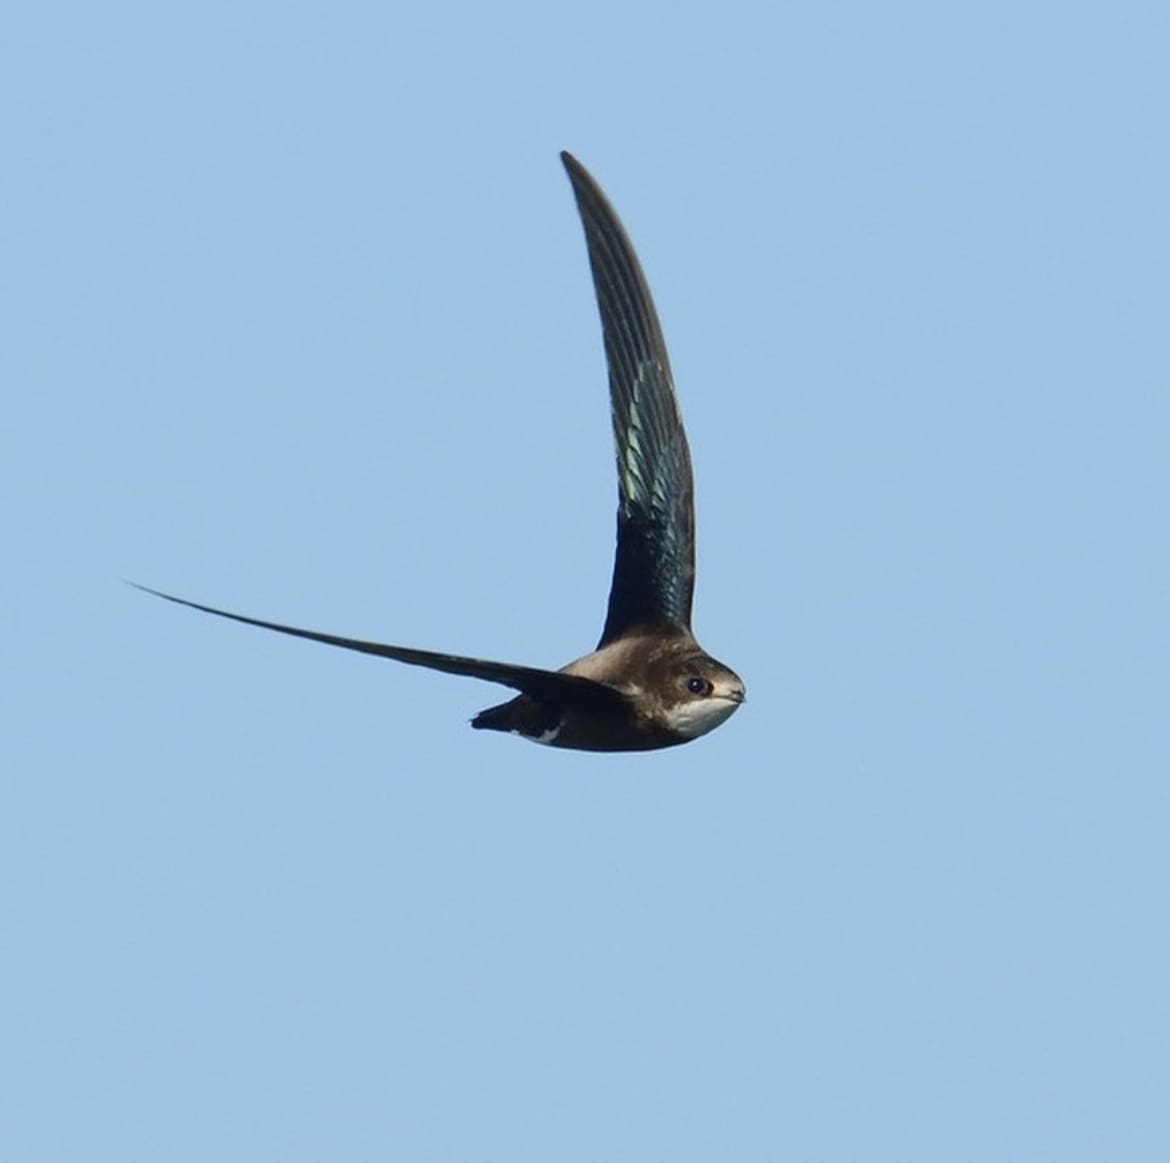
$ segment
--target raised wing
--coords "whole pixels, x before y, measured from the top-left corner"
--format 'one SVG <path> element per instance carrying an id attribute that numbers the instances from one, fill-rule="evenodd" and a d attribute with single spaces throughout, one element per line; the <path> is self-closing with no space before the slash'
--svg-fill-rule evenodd
<path id="1" fill-rule="evenodd" d="M 602 326 L 608 370 L 619 485 L 616 556 L 606 621 L 599 647 L 638 628 L 690 628 L 695 566 L 693 484 L 690 455 L 674 389 L 668 355 L 651 294 L 634 250 L 618 218 L 595 180 L 567 151 L 560 155 L 570 178 L 584 229 Z"/>
<path id="2" fill-rule="evenodd" d="M 530 695 L 543 702 L 555 703 L 569 701 L 576 706 L 591 706 L 601 709 L 628 708 L 627 697 L 614 687 L 578 676 L 509 664 L 377 643 L 337 636 L 257 619 L 200 604 L 128 581 L 135 588 L 168 601 L 217 616 L 288 635 L 448 673 L 476 678 L 503 685 Z"/>

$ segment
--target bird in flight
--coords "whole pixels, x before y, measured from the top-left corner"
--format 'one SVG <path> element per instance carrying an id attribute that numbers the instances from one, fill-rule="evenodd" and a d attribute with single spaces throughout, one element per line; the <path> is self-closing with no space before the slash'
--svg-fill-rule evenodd
<path id="1" fill-rule="evenodd" d="M 652 750 L 685 743 L 721 725 L 745 700 L 745 685 L 736 673 L 701 649 L 691 630 L 695 561 L 693 482 L 690 454 L 675 393 L 667 351 L 649 288 L 629 238 L 597 182 L 570 153 L 561 153 L 583 225 L 601 321 L 608 371 L 619 488 L 616 553 L 605 625 L 597 649 L 555 671 L 353 639 L 280 624 L 225 611 L 142 586 L 136 587 L 172 602 L 249 625 L 418 666 L 493 682 L 520 692 L 516 697 L 480 712 L 470 723 L 475 728 L 507 732 L 557 747 L 594 751 Z"/>

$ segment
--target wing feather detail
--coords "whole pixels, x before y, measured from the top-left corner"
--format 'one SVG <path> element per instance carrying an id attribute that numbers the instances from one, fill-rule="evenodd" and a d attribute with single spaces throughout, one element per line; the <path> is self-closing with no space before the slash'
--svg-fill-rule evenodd
<path id="1" fill-rule="evenodd" d="M 556 703 L 567 701 L 576 706 L 590 706 L 602 710 L 628 709 L 629 702 L 626 695 L 614 687 L 579 676 L 517 665 L 366 641 L 309 630 L 250 617 L 201 604 L 128 581 L 133 587 L 162 599 L 206 613 L 256 627 L 345 649 L 452 674 L 476 678 L 506 686 L 545 702 Z"/>
<path id="2" fill-rule="evenodd" d="M 690 454 L 673 384 L 669 358 L 652 297 L 635 252 L 613 208 L 589 173 L 570 154 L 562 153 L 584 228 L 602 328 L 608 370 L 619 487 L 616 556 L 606 621 L 600 647 L 635 629 L 690 629 L 695 567 L 693 481 Z"/>

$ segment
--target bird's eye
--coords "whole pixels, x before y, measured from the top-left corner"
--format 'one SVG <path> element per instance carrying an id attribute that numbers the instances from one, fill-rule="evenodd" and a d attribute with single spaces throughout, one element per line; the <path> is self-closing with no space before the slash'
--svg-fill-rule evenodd
<path id="1" fill-rule="evenodd" d="M 712 688 L 711 683 L 702 677 L 696 675 L 688 678 L 686 686 L 689 692 L 696 695 L 705 695 L 709 694 Z"/>

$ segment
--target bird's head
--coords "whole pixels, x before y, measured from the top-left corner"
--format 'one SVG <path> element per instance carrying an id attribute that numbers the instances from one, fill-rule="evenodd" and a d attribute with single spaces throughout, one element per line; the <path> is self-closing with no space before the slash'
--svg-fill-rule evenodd
<path id="1" fill-rule="evenodd" d="M 687 738 L 693 738 L 708 732 L 723 723 L 745 700 L 745 685 L 742 679 L 730 668 L 704 653 L 688 653 L 671 661 L 668 688 L 670 694 L 664 701 L 664 717 L 669 728 Z"/>

